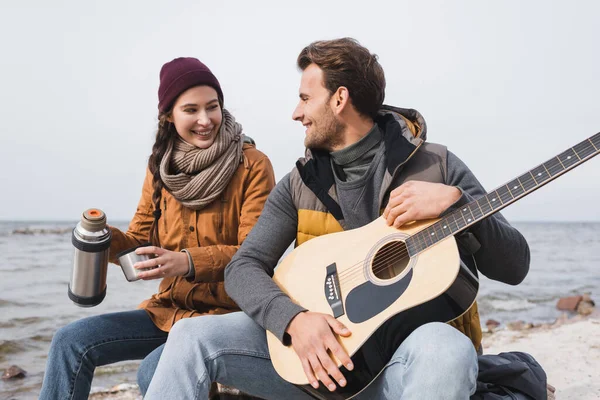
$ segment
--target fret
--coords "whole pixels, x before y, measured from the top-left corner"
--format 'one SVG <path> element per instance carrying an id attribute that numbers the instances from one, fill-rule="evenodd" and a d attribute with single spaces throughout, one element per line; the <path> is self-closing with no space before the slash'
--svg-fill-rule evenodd
<path id="1" fill-rule="evenodd" d="M 405 240 L 405 242 L 409 257 L 411 257 L 417 253 L 413 241 L 414 235 L 409 237 Z"/>
<path id="2" fill-rule="evenodd" d="M 419 249 L 420 252 L 422 250 L 428 247 L 423 243 L 423 236 L 422 231 L 414 235 L 414 236 L 416 240 L 416 245 Z"/>
<path id="3" fill-rule="evenodd" d="M 408 238 L 406 241 L 407 245 L 409 245 L 409 239 L 410 241 L 410 246 L 412 247 L 413 253 L 414 254 L 419 251 L 418 240 L 417 235 L 418 237 L 418 233 L 416 233 Z"/>
<path id="4" fill-rule="evenodd" d="M 428 232 L 429 228 L 425 229 L 426 230 L 421 231 L 423 236 L 423 241 L 426 246 L 429 246 L 433 244 L 431 237 L 428 234 Z"/>
<path id="5" fill-rule="evenodd" d="M 569 168 L 578 162 L 578 159 L 573 149 L 569 149 L 559 155 L 558 157 L 561 162 L 565 167 L 565 168 Z"/>
<path id="6" fill-rule="evenodd" d="M 594 153 L 594 147 L 590 145 L 590 142 L 586 141 L 584 141 L 572 147 L 580 159 L 584 159 Z"/>
<path id="7" fill-rule="evenodd" d="M 490 208 L 490 210 L 493 210 L 494 208 L 492 205 L 491 200 L 490 202 L 489 194 L 486 194 L 484 197 L 486 200 Z"/>
<path id="8" fill-rule="evenodd" d="M 496 191 L 492 192 L 491 192 L 487 195 L 486 196 L 491 206 L 494 210 L 500 207 L 502 204 L 501 200 L 499 200 L 499 197 Z"/>
<path id="9" fill-rule="evenodd" d="M 451 234 L 449 230 L 447 228 L 445 229 L 444 230 L 443 226 L 447 226 L 439 220 L 436 224 L 436 230 L 439 231 L 439 240 L 441 240 L 445 238 Z"/>
<path id="10" fill-rule="evenodd" d="M 537 182 L 535 177 L 532 172 L 533 171 L 530 171 L 528 172 L 536 186 L 538 185 L 538 182 Z M 533 189 L 533 188 L 534 187 L 530 188 Z"/>
<path id="11" fill-rule="evenodd" d="M 549 174 L 550 176 L 554 176 L 563 171 L 564 167 L 560 161 L 557 157 L 556 157 L 549 160 L 543 164 L 544 167 Z"/>
<path id="12" fill-rule="evenodd" d="M 469 204 L 469 209 L 471 213 L 474 220 L 477 220 L 484 216 L 484 215 L 477 202 L 475 201 L 470 203 Z"/>
<path id="13" fill-rule="evenodd" d="M 465 215 L 467 211 L 467 209 L 464 205 L 460 210 L 459 212 L 461 216 L 464 223 L 463 227 L 467 225 L 468 225 L 467 220 L 468 216 L 466 217 Z"/>
<path id="14" fill-rule="evenodd" d="M 429 232 L 431 240 L 435 243 L 439 242 L 440 239 L 438 231 L 437 232 L 436 228 L 434 223 L 433 225 L 429 227 Z"/>
<path id="15" fill-rule="evenodd" d="M 502 186 L 496 190 L 503 205 L 504 204 L 510 202 L 513 198 L 507 186 Z"/>
<path id="16" fill-rule="evenodd" d="M 432 235 L 434 238 L 436 243 L 440 241 L 443 237 L 437 226 L 437 224 L 433 224 L 431 227 L 433 228 L 433 235 Z"/>
<path id="17" fill-rule="evenodd" d="M 441 221 L 440 219 L 440 223 L 444 232 L 445 236 L 449 236 L 449 235 L 454 233 L 451 228 L 450 223 L 447 217 L 444 217 Z"/>
<path id="18" fill-rule="evenodd" d="M 538 185 L 539 185 L 551 178 L 546 169 L 543 165 L 537 167 L 530 171 L 530 172 L 533 176 L 537 184 Z"/>
<path id="19" fill-rule="evenodd" d="M 491 192 L 495 194 L 495 196 L 496 197 L 492 197 L 492 200 L 494 200 L 494 198 L 501 204 L 498 205 L 502 205 L 503 203 L 498 192 L 498 190 L 493 191 L 495 192 Z"/>
<path id="20" fill-rule="evenodd" d="M 556 157 L 555 157 L 561 165 L 563 169 L 566 169 L 565 165 L 564 165 L 558 156 Z"/>
<path id="21" fill-rule="evenodd" d="M 465 211 L 465 215 L 467 219 L 467 224 L 471 224 L 475 219 L 475 217 L 469 203 L 464 208 L 463 206 L 463 211 L 466 207 L 467 211 Z"/>
<path id="22" fill-rule="evenodd" d="M 477 202 L 479 206 L 482 210 L 483 214 L 486 215 L 492 211 L 492 208 L 487 199 L 486 196 L 483 196 L 477 200 Z"/>
<path id="23" fill-rule="evenodd" d="M 596 151 L 598 151 L 600 146 L 600 143 L 598 147 L 597 147 L 591 139 L 588 139 L 588 140 L 591 144 L 595 150 Z"/>
<path id="24" fill-rule="evenodd" d="M 485 216 L 486 214 L 480 204 L 480 202 L 481 198 L 477 200 L 476 199 L 475 203 L 480 211 L 481 212 L 481 216 Z"/>
<path id="25" fill-rule="evenodd" d="M 426 241 L 429 245 L 433 245 L 434 243 L 434 237 L 431 236 L 431 228 L 429 227 L 424 230 L 423 231 L 424 236 Z"/>
<path id="26" fill-rule="evenodd" d="M 467 224 L 472 224 L 475 219 L 475 218 L 471 209 L 469 205 L 468 204 L 465 208 L 468 210 L 465 213 L 466 218 L 467 220 Z"/>
<path id="27" fill-rule="evenodd" d="M 459 231 L 460 229 L 460 227 L 457 222 L 456 217 L 456 211 L 449 215 L 449 217 L 452 217 L 452 222 L 455 224 L 456 228 L 454 231 Z"/>
<path id="28" fill-rule="evenodd" d="M 422 242 L 422 234 L 420 231 L 415 237 L 416 240 L 415 245 L 417 247 L 418 251 L 421 251 L 425 249 L 426 247 Z"/>
<path id="29" fill-rule="evenodd" d="M 513 198 L 516 198 L 523 194 L 525 191 L 520 182 L 516 179 L 507 184 L 507 186 L 509 189 Z"/>
<path id="30" fill-rule="evenodd" d="M 452 218 L 454 221 L 455 226 L 456 224 L 456 230 L 458 231 L 462 229 L 462 227 L 460 223 L 457 221 L 459 221 L 458 217 L 459 211 L 456 211 L 452 213 Z"/>
<path id="31" fill-rule="evenodd" d="M 435 231 L 433 227 L 431 226 L 426 229 L 426 234 L 431 244 L 433 244 L 437 243 L 437 239 L 435 235 Z"/>
<path id="32" fill-rule="evenodd" d="M 530 173 L 527 173 L 517 178 L 526 192 L 527 192 L 536 186 L 536 185 L 532 178 Z"/>
<path id="33" fill-rule="evenodd" d="M 590 138 L 591 142 L 592 142 L 596 149 L 600 149 L 600 132 Z"/>

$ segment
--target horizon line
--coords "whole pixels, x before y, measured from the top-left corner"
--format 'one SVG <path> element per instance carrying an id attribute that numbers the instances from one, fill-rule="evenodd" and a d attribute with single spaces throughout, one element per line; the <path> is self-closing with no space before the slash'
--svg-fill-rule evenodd
<path id="1" fill-rule="evenodd" d="M 12 222 L 21 223 L 75 223 L 79 222 L 79 219 L 10 219 L 4 219 L 0 218 L 0 223 L 8 223 Z M 507 219 L 511 223 L 600 223 L 600 219 L 584 220 L 574 219 L 576 220 L 547 220 Z M 116 219 L 111 221 L 107 221 L 109 225 L 115 223 L 128 223 L 132 220 L 120 219 Z"/>

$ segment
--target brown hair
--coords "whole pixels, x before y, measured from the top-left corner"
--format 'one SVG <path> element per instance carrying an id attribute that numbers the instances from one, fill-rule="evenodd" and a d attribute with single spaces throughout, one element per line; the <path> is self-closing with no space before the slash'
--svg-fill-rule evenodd
<path id="1" fill-rule="evenodd" d="M 384 101 L 386 83 L 383 69 L 377 60 L 377 55 L 370 53 L 368 49 L 359 44 L 355 39 L 347 38 L 313 42 L 304 48 L 300 53 L 297 60 L 298 67 L 303 70 L 313 63 L 323 70 L 325 88 L 332 94 L 342 85 L 349 90 L 351 102 L 355 109 L 361 114 L 375 118 Z"/>
<path id="2" fill-rule="evenodd" d="M 158 222 L 161 216 L 160 202 L 162 197 L 162 190 L 164 183 L 160 175 L 160 164 L 165 153 L 170 143 L 174 138 L 175 130 L 174 125 L 167 120 L 170 113 L 160 113 L 158 120 L 158 127 L 155 142 L 152 148 L 152 153 L 148 161 L 148 167 L 153 177 L 152 183 L 153 189 L 152 201 L 154 205 L 154 220 L 149 235 L 149 240 L 153 245 L 161 247 L 158 233 Z"/>

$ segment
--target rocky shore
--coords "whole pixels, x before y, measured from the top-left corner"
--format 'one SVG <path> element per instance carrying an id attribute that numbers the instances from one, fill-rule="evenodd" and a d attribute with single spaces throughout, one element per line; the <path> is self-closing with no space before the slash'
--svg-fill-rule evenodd
<path id="1" fill-rule="evenodd" d="M 507 351 L 520 351 L 529 353 L 540 363 L 546 372 L 549 384 L 556 388 L 555 397 L 560 400 L 591 400 L 600 398 L 600 313 L 595 312 L 588 316 L 578 315 L 569 319 L 565 314 L 553 324 L 544 324 L 537 326 L 529 324 L 512 324 L 503 329 L 490 331 L 484 334 L 483 345 L 485 354 L 495 354 Z"/>
<path id="2" fill-rule="evenodd" d="M 556 388 L 556 400 L 590 400 L 600 398 L 600 313 L 596 311 L 588 316 L 579 315 L 569 318 L 566 313 L 554 323 L 537 325 L 522 323 L 512 323 L 491 329 L 484 333 L 483 345 L 485 354 L 495 354 L 507 351 L 522 351 L 533 355 L 544 368 L 548 377 L 548 383 Z M 138 400 L 142 398 L 136 385 L 122 384 L 108 390 L 99 390 L 91 395 L 89 399 L 134 400 Z M 230 393 L 213 396 L 212 400 L 245 399 Z"/>

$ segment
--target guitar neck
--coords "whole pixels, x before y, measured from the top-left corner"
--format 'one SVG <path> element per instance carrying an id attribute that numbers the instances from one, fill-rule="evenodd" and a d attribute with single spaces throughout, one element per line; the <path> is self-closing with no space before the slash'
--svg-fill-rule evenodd
<path id="1" fill-rule="evenodd" d="M 520 176 L 445 216 L 435 223 L 409 237 L 406 241 L 407 248 L 410 256 L 415 256 L 448 236 L 454 235 L 464 230 L 522 198 L 567 172 L 587 161 L 600 153 L 600 133 L 596 134 L 561 153 Z"/>

